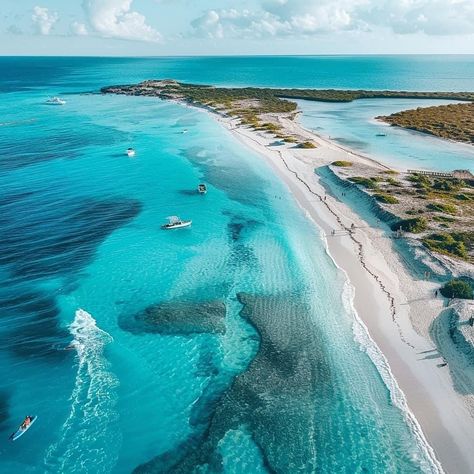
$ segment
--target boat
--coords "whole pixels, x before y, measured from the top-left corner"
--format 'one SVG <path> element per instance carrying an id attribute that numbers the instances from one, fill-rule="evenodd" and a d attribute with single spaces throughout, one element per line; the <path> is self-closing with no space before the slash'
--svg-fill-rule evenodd
<path id="1" fill-rule="evenodd" d="M 21 437 L 24 434 L 29 430 L 38 417 L 36 416 L 30 416 L 30 422 L 26 427 L 24 424 L 25 422 L 22 423 L 16 432 L 13 433 L 10 437 L 11 440 L 14 441 Z"/>
<path id="2" fill-rule="evenodd" d="M 47 100 L 46 103 L 50 105 L 65 105 L 66 103 L 66 101 L 58 97 L 52 97 Z"/>
<path id="3" fill-rule="evenodd" d="M 168 230 L 187 227 L 191 226 L 192 222 L 191 220 L 182 220 L 177 216 L 172 216 L 168 217 L 169 222 L 168 223 L 161 226 L 162 229 L 167 230 Z"/>
<path id="4" fill-rule="evenodd" d="M 377 133 L 376 136 L 379 137 L 384 137 L 387 135 L 383 133 Z"/>
<path id="5" fill-rule="evenodd" d="M 127 153 L 128 157 L 132 157 L 135 156 L 136 153 L 134 149 L 133 148 L 129 148 L 126 151 L 126 155 Z"/>
<path id="6" fill-rule="evenodd" d="M 207 189 L 206 185 L 201 183 L 201 184 L 198 185 L 198 192 L 201 194 L 205 194 L 207 193 Z"/>

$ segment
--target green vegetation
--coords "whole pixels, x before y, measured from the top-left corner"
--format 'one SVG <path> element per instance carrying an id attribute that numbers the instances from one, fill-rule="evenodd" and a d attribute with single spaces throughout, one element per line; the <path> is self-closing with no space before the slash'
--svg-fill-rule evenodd
<path id="1" fill-rule="evenodd" d="M 432 184 L 430 180 L 427 176 L 419 174 L 413 174 L 408 177 L 408 180 L 414 183 L 415 187 L 416 187 L 420 189 L 428 189 Z"/>
<path id="2" fill-rule="evenodd" d="M 457 211 L 456 207 L 450 204 L 436 203 L 430 203 L 425 207 L 429 210 L 437 212 L 441 212 L 449 214 L 454 215 L 458 212 Z"/>
<path id="3" fill-rule="evenodd" d="M 310 149 L 316 148 L 316 146 L 313 142 L 309 141 L 307 141 L 300 143 L 297 148 Z"/>
<path id="4" fill-rule="evenodd" d="M 374 190 L 378 189 L 378 180 L 374 178 L 369 178 L 357 176 L 358 177 L 353 177 L 349 178 L 349 181 L 369 189 L 373 189 Z"/>
<path id="5" fill-rule="evenodd" d="M 331 163 L 333 166 L 342 167 L 351 167 L 353 163 L 349 161 L 339 160 L 338 160 Z"/>
<path id="6" fill-rule="evenodd" d="M 423 217 L 415 217 L 417 218 L 404 219 L 392 224 L 391 229 L 395 231 L 401 228 L 404 231 L 412 233 L 420 233 L 426 230 L 428 226 L 427 220 Z"/>
<path id="7" fill-rule="evenodd" d="M 432 188 L 436 190 L 451 192 L 452 191 L 457 191 L 462 188 L 466 184 L 462 181 L 457 179 L 435 179 Z"/>
<path id="8" fill-rule="evenodd" d="M 460 193 L 461 194 L 457 194 L 453 197 L 457 200 L 464 201 L 468 201 L 473 199 L 473 196 L 468 194 Z"/>
<path id="9" fill-rule="evenodd" d="M 390 195 L 385 193 L 377 193 L 373 195 L 377 201 L 378 201 L 385 204 L 398 204 L 399 200 L 393 196 Z"/>
<path id="10" fill-rule="evenodd" d="M 280 131 L 282 127 L 276 124 L 267 122 L 268 123 L 264 123 L 257 127 L 257 130 L 260 130 L 272 132 L 274 133 Z"/>
<path id="11" fill-rule="evenodd" d="M 387 179 L 387 183 L 393 186 L 397 187 L 401 187 L 401 183 L 393 178 L 391 178 L 391 177 Z"/>
<path id="12" fill-rule="evenodd" d="M 437 233 L 431 234 L 424 238 L 423 239 L 423 244 L 431 250 L 444 254 L 457 257 L 464 259 L 468 259 L 468 249 L 474 245 L 474 233 L 458 232 L 453 232 L 451 233 Z"/>
<path id="13" fill-rule="evenodd" d="M 413 109 L 400 112 L 387 116 L 382 116 L 377 118 L 394 125 L 434 135 L 443 138 L 474 144 L 474 103 L 465 103 L 461 104 L 454 104 Z"/>
<path id="14" fill-rule="evenodd" d="M 453 279 L 446 283 L 440 290 L 440 292 L 444 297 L 449 298 L 474 299 L 474 294 L 473 289 L 470 284 L 466 281 L 458 279 Z"/>
<path id="15" fill-rule="evenodd" d="M 439 222 L 448 223 L 455 222 L 455 219 L 450 217 L 439 215 L 435 215 L 437 216 L 433 216 L 433 220 Z"/>

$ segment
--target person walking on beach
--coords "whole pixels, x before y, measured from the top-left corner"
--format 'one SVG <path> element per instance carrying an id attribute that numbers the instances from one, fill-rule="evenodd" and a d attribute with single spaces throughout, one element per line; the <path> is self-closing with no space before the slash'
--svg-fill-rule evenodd
<path id="1" fill-rule="evenodd" d="M 438 290 L 435 290 L 435 298 L 439 297 L 438 296 Z"/>

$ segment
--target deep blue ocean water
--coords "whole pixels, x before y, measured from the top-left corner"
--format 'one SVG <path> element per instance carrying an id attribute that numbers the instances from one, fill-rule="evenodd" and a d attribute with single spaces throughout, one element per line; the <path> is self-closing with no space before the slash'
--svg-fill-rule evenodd
<path id="1" fill-rule="evenodd" d="M 400 409 L 400 394 L 389 391 L 367 337 L 350 307 L 350 288 L 327 254 L 317 229 L 306 219 L 284 187 L 263 162 L 203 112 L 149 98 L 102 96 L 94 93 L 102 86 L 160 77 L 232 85 L 265 85 L 303 87 L 398 88 L 451 90 L 474 89 L 472 57 L 295 58 L 184 58 L 178 59 L 0 58 L 0 315 L 0 472 L 134 472 L 371 472 L 431 472 L 435 468 L 408 415 Z M 193 228 L 170 232 L 159 230 L 167 215 L 193 219 Z M 7 438 L 27 414 L 39 415 L 36 424 L 16 443 Z M 44 105 L 46 98 L 60 94 L 68 103 L 61 107 Z M 208 184 L 209 193 L 202 197 L 194 191 L 201 180 Z M 130 145 L 138 151 L 133 159 L 124 154 Z"/>

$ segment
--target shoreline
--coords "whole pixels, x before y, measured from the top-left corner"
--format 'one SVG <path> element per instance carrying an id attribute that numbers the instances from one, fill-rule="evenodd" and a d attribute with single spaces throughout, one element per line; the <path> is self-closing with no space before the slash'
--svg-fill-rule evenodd
<path id="1" fill-rule="evenodd" d="M 443 309 L 443 300 L 434 298 L 435 283 L 416 280 L 409 274 L 391 242 L 380 229 L 372 227 L 344 203 L 328 194 L 314 171 L 317 166 L 328 164 L 338 159 L 358 159 L 384 169 L 389 167 L 373 159 L 359 155 L 305 129 L 293 121 L 283 118 L 287 127 L 318 144 L 318 148 L 306 150 L 295 148 L 291 145 L 271 146 L 273 139 L 264 133 L 237 125 L 237 120 L 213 113 L 212 109 L 202 109 L 209 113 L 242 143 L 257 152 L 271 167 L 275 173 L 285 184 L 299 205 L 322 233 L 329 256 L 344 273 L 353 292 L 354 318 L 360 318 L 375 346 L 386 360 L 389 373 L 393 374 L 393 380 L 404 395 L 409 420 L 415 423 L 414 433 L 417 437 L 417 424 L 421 427 L 419 435 L 422 442 L 426 436 L 425 448 L 433 450 L 444 471 L 448 473 L 469 473 L 474 471 L 474 458 L 470 452 L 470 437 L 474 431 L 474 397 L 461 395 L 455 392 L 450 372 L 439 364 L 442 359 L 430 338 L 429 332 L 419 328 L 428 327 Z M 353 222 L 357 226 L 353 235 L 348 231 Z M 381 373 L 393 397 L 393 389 Z M 333 228 L 343 232 L 331 236 Z M 414 327 L 413 320 L 422 321 Z"/>

